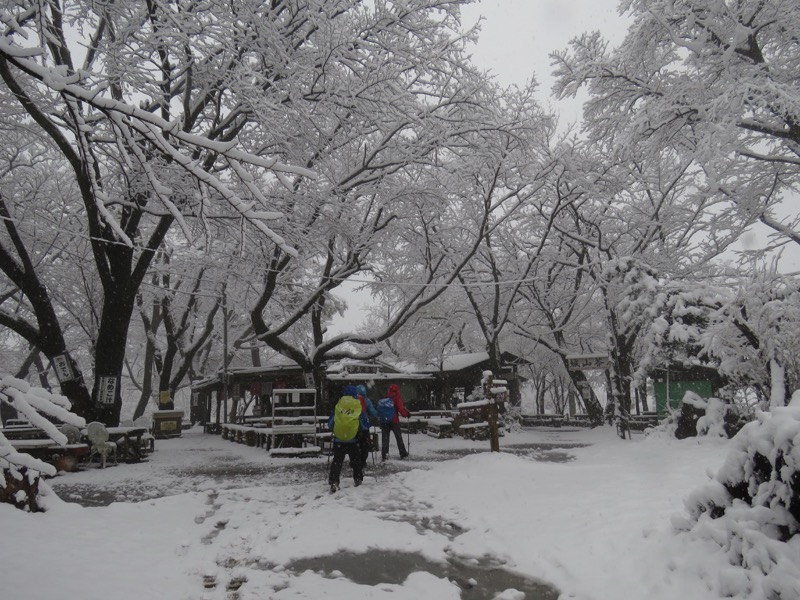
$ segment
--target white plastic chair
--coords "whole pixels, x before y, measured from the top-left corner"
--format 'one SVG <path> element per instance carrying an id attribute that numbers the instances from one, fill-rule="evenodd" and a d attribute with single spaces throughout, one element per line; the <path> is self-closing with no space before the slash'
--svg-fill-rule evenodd
<path id="1" fill-rule="evenodd" d="M 138 427 L 147 427 L 148 432 L 142 435 L 142 450 L 146 452 L 154 452 L 155 448 L 155 437 L 150 433 L 152 425 L 150 417 L 141 416 L 134 421 L 134 425 Z"/>
<path id="2" fill-rule="evenodd" d="M 87 425 L 87 436 L 91 445 L 91 448 L 87 463 L 90 463 L 94 455 L 98 455 L 101 459 L 101 467 L 105 468 L 108 454 L 113 454 L 114 463 L 117 464 L 117 443 L 109 441 L 109 434 L 104 424 L 99 422 L 92 422 Z"/>

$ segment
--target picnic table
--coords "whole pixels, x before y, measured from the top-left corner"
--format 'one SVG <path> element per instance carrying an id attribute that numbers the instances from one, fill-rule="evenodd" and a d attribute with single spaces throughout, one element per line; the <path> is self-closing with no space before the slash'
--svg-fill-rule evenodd
<path id="1" fill-rule="evenodd" d="M 131 427 L 119 426 L 117 427 L 108 427 L 109 439 L 117 444 L 117 453 L 118 459 L 122 458 L 129 462 L 138 462 L 144 459 L 144 452 L 142 442 L 143 435 L 148 432 L 148 428 L 135 426 Z"/>
<path id="2" fill-rule="evenodd" d="M 143 436 L 148 432 L 148 428 L 143 426 L 118 426 L 116 427 L 107 427 L 110 441 L 117 444 L 117 460 L 124 460 L 127 462 L 138 462 L 144 459 L 144 450 L 142 442 Z M 81 429 L 81 435 L 85 438 L 87 435 L 87 429 Z"/>
<path id="3" fill-rule="evenodd" d="M 428 420 L 427 434 L 432 437 L 439 438 L 450 438 L 453 434 L 453 418 L 433 418 Z"/>

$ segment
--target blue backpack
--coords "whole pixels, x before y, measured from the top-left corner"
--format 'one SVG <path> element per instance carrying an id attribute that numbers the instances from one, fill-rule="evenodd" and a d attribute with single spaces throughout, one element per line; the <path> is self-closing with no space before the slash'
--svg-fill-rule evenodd
<path id="1" fill-rule="evenodd" d="M 395 408 L 394 401 L 390 398 L 386 397 L 379 400 L 376 408 L 381 425 L 387 425 L 393 421 L 395 414 Z"/>

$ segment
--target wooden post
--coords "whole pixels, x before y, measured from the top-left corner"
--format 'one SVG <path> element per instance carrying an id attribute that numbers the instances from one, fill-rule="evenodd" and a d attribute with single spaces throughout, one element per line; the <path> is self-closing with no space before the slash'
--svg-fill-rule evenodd
<path id="1" fill-rule="evenodd" d="M 498 410 L 494 394 L 492 390 L 494 386 L 493 379 L 493 374 L 490 372 L 484 381 L 484 397 L 491 402 L 487 407 L 486 412 L 486 416 L 488 423 L 490 442 L 490 448 L 492 452 L 500 452 L 499 442 L 498 421 Z"/>
<path id="2" fill-rule="evenodd" d="M 498 410 L 497 405 L 492 398 L 492 403 L 488 406 L 487 417 L 489 427 L 490 445 L 491 452 L 500 452 L 498 426 Z"/>

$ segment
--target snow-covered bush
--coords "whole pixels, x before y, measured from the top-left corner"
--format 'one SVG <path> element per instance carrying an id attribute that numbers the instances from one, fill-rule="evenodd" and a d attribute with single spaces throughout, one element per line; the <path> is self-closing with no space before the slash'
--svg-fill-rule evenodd
<path id="1" fill-rule="evenodd" d="M 46 415 L 64 423 L 81 427 L 85 426 L 85 420 L 69 411 L 71 404 L 66 397 L 52 393 L 42 388 L 33 387 L 23 380 L 4 375 L 0 380 L 0 402 L 8 404 L 24 417 L 34 426 L 44 431 L 49 438 L 59 445 L 67 445 L 68 439 Z M 39 495 L 46 487 L 40 479 L 41 475 L 53 476 L 57 473 L 55 467 L 21 452 L 17 452 L 4 435 L 0 434 L 0 502 L 10 503 L 19 508 L 32 511 L 42 510 L 39 500 Z"/>
<path id="2" fill-rule="evenodd" d="M 503 410 L 499 414 L 498 424 L 501 431 L 501 436 L 504 432 L 509 433 L 518 432 L 522 431 L 522 417 L 523 415 L 521 406 L 512 406 L 506 403 Z"/>
<path id="3" fill-rule="evenodd" d="M 795 393 L 788 407 L 774 407 L 770 413 L 758 413 L 756 421 L 746 424 L 733 440 L 731 451 L 722 467 L 711 482 L 691 495 L 686 502 L 688 518 L 675 518 L 673 524 L 682 534 L 718 545 L 731 567 L 718 574 L 713 584 L 730 596 L 776 600 L 800 597 L 800 471 L 800 391 Z"/>
<path id="4" fill-rule="evenodd" d="M 732 438 L 750 418 L 739 405 L 730 404 L 718 398 L 705 399 L 693 392 L 687 391 L 682 401 L 680 410 L 675 411 L 662 420 L 657 427 L 650 428 L 645 431 L 645 436 L 652 436 L 657 435 L 661 437 L 667 435 L 681 439 L 689 437 L 713 437 Z"/>
<path id="5" fill-rule="evenodd" d="M 705 399 L 693 392 L 687 391 L 684 396 L 680 413 L 677 420 L 676 437 L 682 438 L 686 437 L 703 436 L 731 438 L 737 433 L 748 419 L 742 414 L 740 407 L 726 402 L 718 398 Z"/>

